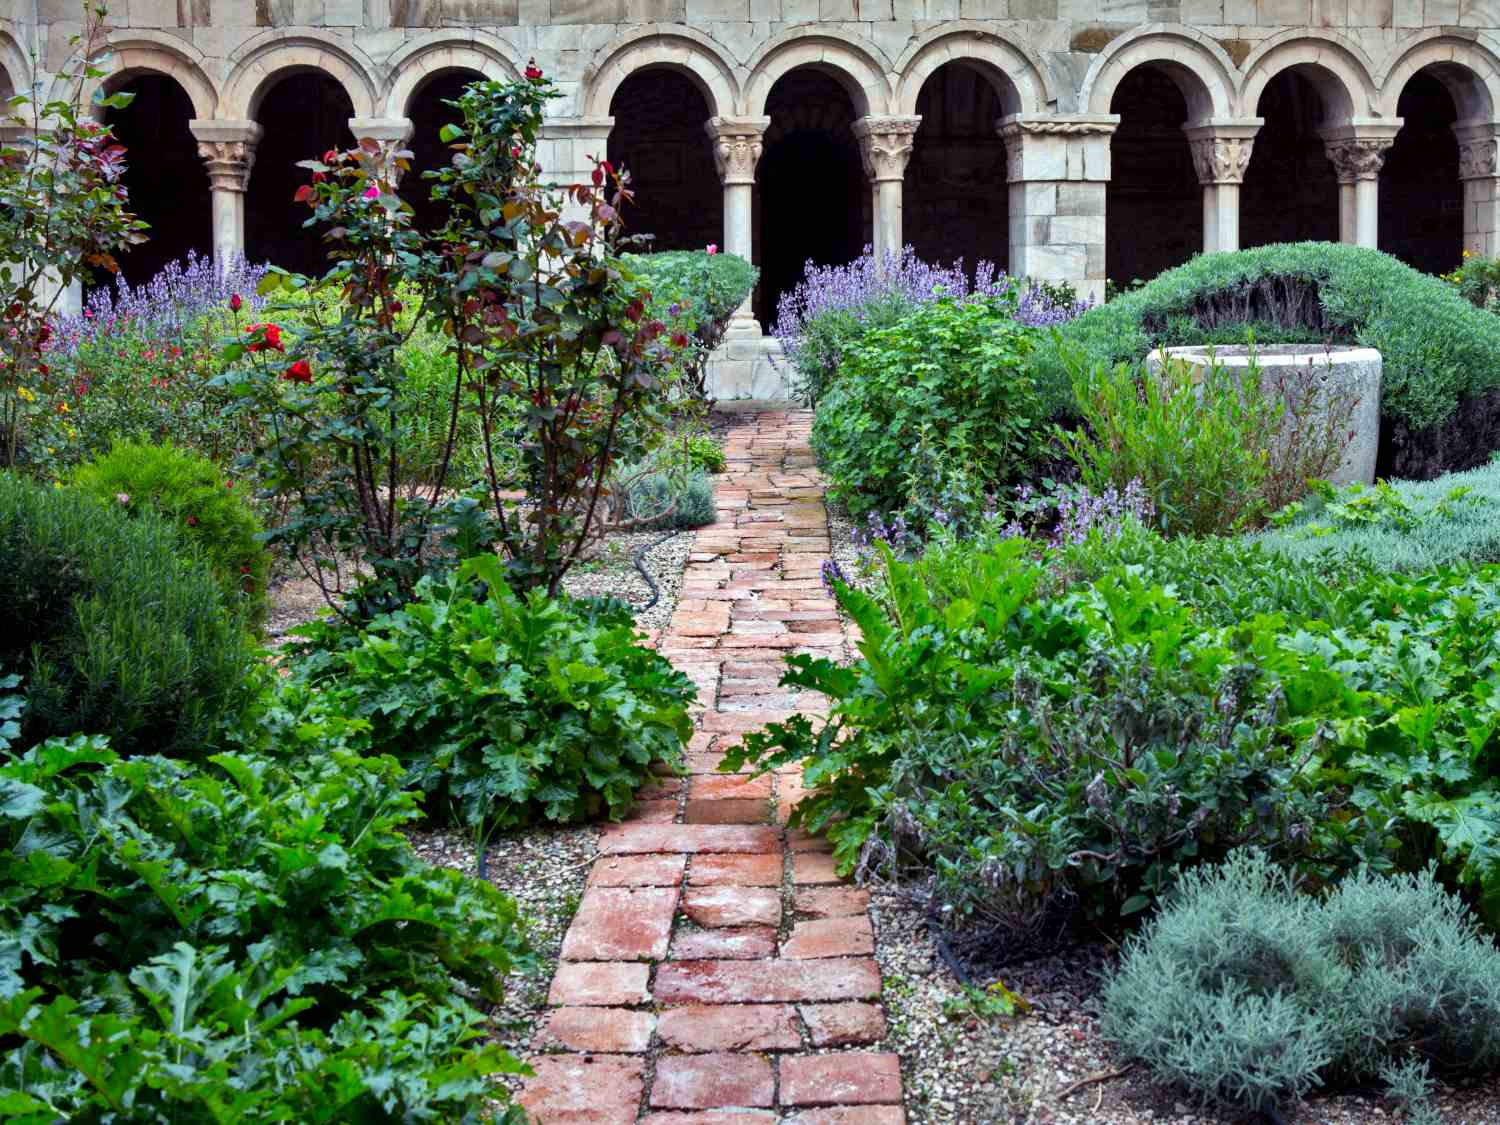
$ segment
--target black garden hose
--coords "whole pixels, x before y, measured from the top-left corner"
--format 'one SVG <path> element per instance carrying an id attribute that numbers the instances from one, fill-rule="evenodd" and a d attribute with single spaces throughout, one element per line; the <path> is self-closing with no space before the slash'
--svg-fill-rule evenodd
<path id="1" fill-rule="evenodd" d="M 646 583 L 651 592 L 650 600 L 636 611 L 638 612 L 650 611 L 658 602 L 660 597 L 659 587 L 644 565 L 644 558 L 646 554 L 679 534 L 680 528 L 669 531 L 658 539 L 639 548 L 635 553 L 633 558 L 634 566 Z"/>

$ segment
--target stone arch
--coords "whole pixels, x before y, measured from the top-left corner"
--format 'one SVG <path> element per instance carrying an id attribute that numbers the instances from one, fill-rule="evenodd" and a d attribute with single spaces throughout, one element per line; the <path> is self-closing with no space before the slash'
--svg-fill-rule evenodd
<path id="1" fill-rule="evenodd" d="M 840 39 L 819 28 L 798 28 L 779 34 L 763 45 L 749 61 L 742 105 L 744 112 L 752 116 L 763 115 L 770 90 L 782 76 L 799 67 L 809 67 L 823 71 L 840 83 L 849 94 L 857 116 L 889 113 L 892 102 L 892 91 L 886 76 L 894 69 L 877 47 L 869 43 L 855 43 Z"/>
<path id="2" fill-rule="evenodd" d="M 584 72 L 581 82 L 580 110 L 583 117 L 600 118 L 609 116 L 611 103 L 620 85 L 632 74 L 646 68 L 665 68 L 683 74 L 699 88 L 713 116 L 732 115 L 739 100 L 739 86 L 732 67 L 712 40 L 692 28 L 674 24 L 653 24 L 638 28 L 603 48 Z"/>
<path id="3" fill-rule="evenodd" d="M 1354 118 L 1374 116 L 1376 111 L 1374 68 L 1366 53 L 1352 41 L 1328 31 L 1309 29 L 1290 29 L 1266 40 L 1247 57 L 1243 66 L 1244 78 L 1241 97 L 1242 116 L 1254 116 L 1261 96 L 1269 82 L 1280 72 L 1297 66 L 1317 89 L 1328 124 L 1344 123 Z"/>
<path id="4" fill-rule="evenodd" d="M 1086 113 L 1107 114 L 1121 80 L 1139 66 L 1151 64 L 1167 75 L 1183 94 L 1191 120 L 1233 117 L 1239 90 L 1239 74 L 1230 57 L 1215 40 L 1191 28 L 1179 25 L 1160 24 L 1139 28 L 1112 41 L 1091 64 L 1080 90 L 1079 103 Z"/>
<path id="5" fill-rule="evenodd" d="M 135 75 L 143 73 L 159 74 L 174 79 L 191 100 L 195 118 L 207 120 L 215 116 L 219 98 L 218 92 L 203 68 L 203 55 L 196 48 L 182 40 L 149 30 L 131 30 L 112 33 L 108 40 L 109 57 L 107 61 L 108 75 L 99 81 L 106 93 L 112 93 Z M 93 92 L 90 88 L 84 92 L 91 98 Z"/>
<path id="6" fill-rule="evenodd" d="M 487 77 L 514 80 L 521 76 L 523 64 L 519 61 L 510 45 L 500 38 L 475 30 L 463 35 L 449 31 L 436 31 L 409 42 L 386 62 L 391 72 L 390 87 L 384 101 L 384 116 L 391 118 L 406 117 L 412 99 L 426 80 L 441 73 L 459 70 L 476 72 Z"/>
<path id="7" fill-rule="evenodd" d="M 30 90 L 33 81 L 30 66 L 29 57 L 12 34 L 8 30 L 0 29 L 0 72 L 0 82 L 8 82 L 10 87 L 9 94 L 19 94 Z"/>
<path id="8" fill-rule="evenodd" d="M 294 34 L 272 32 L 249 41 L 231 56 L 229 76 L 225 83 L 220 104 L 222 117 L 233 120 L 255 120 L 261 99 L 276 79 L 289 72 L 314 71 L 328 75 L 341 85 L 349 97 L 355 118 L 375 116 L 377 104 L 374 67 L 358 48 L 317 33 L 300 31 Z"/>
<path id="9" fill-rule="evenodd" d="M 898 75 L 893 111 L 901 115 L 913 115 L 922 86 L 936 70 L 950 62 L 962 63 L 984 74 L 999 95 L 1005 114 L 1044 112 L 1057 101 L 1044 66 L 1032 50 L 972 21 L 962 21 L 945 25 L 920 37 L 902 55 L 895 68 Z"/>
<path id="10" fill-rule="evenodd" d="M 1454 101 L 1459 119 L 1491 119 L 1500 103 L 1500 56 L 1473 31 L 1438 28 L 1432 28 L 1417 33 L 1399 44 L 1383 64 L 1374 79 L 1380 91 L 1378 105 L 1382 116 L 1395 117 L 1397 103 L 1410 78 L 1422 71 L 1428 71 L 1447 88 Z"/>

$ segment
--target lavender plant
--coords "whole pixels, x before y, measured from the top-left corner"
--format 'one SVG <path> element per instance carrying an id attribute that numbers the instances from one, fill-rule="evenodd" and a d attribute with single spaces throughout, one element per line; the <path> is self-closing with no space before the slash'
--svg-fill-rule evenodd
<path id="1" fill-rule="evenodd" d="M 1041 282 L 1011 278 L 989 261 L 980 260 L 970 274 L 962 258 L 948 265 L 923 262 L 910 245 L 880 261 L 868 245 L 861 256 L 847 265 L 820 266 L 808 261 L 803 281 L 781 297 L 773 331 L 793 369 L 793 392 L 814 404 L 839 370 L 846 350 L 867 332 L 891 326 L 920 306 L 945 298 L 962 301 L 977 297 L 995 298 L 1008 303 L 1016 320 L 1025 326 L 1046 327 L 1064 323 L 1091 307 L 1090 301 L 1065 302 Z"/>

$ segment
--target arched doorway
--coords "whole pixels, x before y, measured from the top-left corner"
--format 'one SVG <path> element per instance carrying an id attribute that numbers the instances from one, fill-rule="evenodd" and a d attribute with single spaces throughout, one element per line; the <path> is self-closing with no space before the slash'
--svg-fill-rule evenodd
<path id="1" fill-rule="evenodd" d="M 609 111 L 615 122 L 608 141 L 607 156 L 612 163 L 629 171 L 636 201 L 623 212 L 627 233 L 651 236 L 651 241 L 637 249 L 653 251 L 699 249 L 723 239 L 723 192 L 714 163 L 712 144 L 704 126 L 713 114 L 703 92 L 689 77 L 667 68 L 649 68 L 631 74 L 614 92 Z"/>
<path id="2" fill-rule="evenodd" d="M 757 172 L 758 198 L 756 234 L 761 275 L 755 306 L 756 316 L 767 329 L 774 321 L 780 297 L 802 279 L 807 260 L 823 266 L 852 262 L 871 241 L 872 203 L 852 126 L 857 113 L 848 92 L 832 77 L 806 66 L 780 77 L 769 93 L 765 113 L 771 118 Z"/>
<path id="3" fill-rule="evenodd" d="M 133 95 L 130 105 L 122 109 L 109 108 L 105 119 L 115 137 L 127 150 L 127 168 L 124 178 L 130 210 L 150 225 L 148 241 L 127 250 L 120 258 L 121 272 L 126 281 L 135 286 L 149 281 L 167 264 L 184 258 L 191 251 L 212 255 L 210 191 L 207 175 L 188 125 L 195 115 L 189 95 L 174 78 L 158 74 L 137 72 L 112 91 Z"/>
<path id="4" fill-rule="evenodd" d="M 1241 245 L 1248 247 L 1273 243 L 1311 240 L 1338 241 L 1340 236 L 1339 185 L 1319 130 L 1347 116 L 1331 107 L 1313 76 L 1296 67 L 1281 71 L 1270 80 L 1261 94 L 1256 112 L 1265 122 L 1256 135 L 1241 194 Z"/>
<path id="5" fill-rule="evenodd" d="M 1111 140 L 1111 177 L 1106 191 L 1106 276 L 1121 284 L 1148 279 L 1187 260 L 1203 248 L 1203 190 L 1194 167 L 1191 149 L 1183 128 L 1190 116 L 1188 101 L 1176 79 L 1162 68 L 1148 64 L 1137 67 L 1123 78 L 1113 94 L 1110 111 L 1122 119 Z"/>
<path id="6" fill-rule="evenodd" d="M 1452 129 L 1459 117 L 1452 94 L 1433 73 L 1426 71 L 1414 75 L 1400 92 L 1396 114 L 1405 120 L 1386 155 L 1379 179 L 1379 247 L 1417 269 L 1433 274 L 1451 271 L 1460 260 L 1463 244 L 1463 191 L 1459 176 L 1458 140 Z"/>
<path id="7" fill-rule="evenodd" d="M 354 110 L 348 94 L 336 80 L 322 72 L 302 71 L 285 74 L 264 95 L 255 116 L 265 133 L 258 145 L 246 199 L 247 258 L 253 262 L 268 261 L 287 270 L 319 276 L 328 268 L 327 249 L 317 232 L 302 228 L 310 214 L 306 206 L 293 201 L 298 188 L 309 181 L 309 173 L 296 162 L 314 158 L 330 148 L 349 148 L 355 143 L 347 124 Z"/>
<path id="8" fill-rule="evenodd" d="M 905 172 L 902 201 L 904 240 L 923 261 L 945 264 L 962 259 L 971 276 L 979 261 L 987 261 L 1004 271 L 1009 259 L 1009 200 L 1005 147 L 996 127 L 1004 111 L 999 93 L 984 74 L 959 60 L 939 66 L 925 81 L 916 99 L 916 113 L 922 118 Z"/>
<path id="9" fill-rule="evenodd" d="M 398 190 L 399 196 L 413 208 L 413 222 L 419 229 L 432 230 L 441 226 L 446 219 L 446 207 L 431 200 L 433 181 L 424 176 L 425 172 L 439 170 L 450 165 L 453 153 L 441 139 L 440 133 L 444 125 L 461 123 L 460 110 L 446 103 L 457 100 L 468 85 L 483 79 L 483 75 L 471 70 L 449 70 L 430 76 L 413 94 L 406 108 L 406 116 L 412 121 L 412 135 L 407 146 L 413 155 L 411 171 L 403 175 Z"/>

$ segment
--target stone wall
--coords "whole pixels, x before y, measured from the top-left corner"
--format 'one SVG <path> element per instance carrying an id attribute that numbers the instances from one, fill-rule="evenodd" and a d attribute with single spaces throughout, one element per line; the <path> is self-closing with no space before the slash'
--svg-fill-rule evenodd
<path id="1" fill-rule="evenodd" d="M 1498 246 L 1495 94 L 1500 91 L 1500 6 L 1477 0 L 697 0 L 110 0 L 111 87 L 148 73 L 174 78 L 192 105 L 191 129 L 211 182 L 213 245 L 222 252 L 245 247 L 246 192 L 258 142 L 279 123 L 266 118 L 267 96 L 291 74 L 326 74 L 347 96 L 353 133 L 400 140 L 426 80 L 455 70 L 514 77 L 533 58 L 563 91 L 538 156 L 558 180 L 577 178 L 612 144 L 614 96 L 634 74 L 665 68 L 693 85 L 711 125 L 694 156 L 691 122 L 664 122 L 692 187 L 664 191 L 693 211 L 682 238 L 720 229 L 725 248 L 753 256 L 778 236 L 756 200 L 755 164 L 778 123 L 777 83 L 807 68 L 837 83 L 848 103 L 866 191 L 857 220 L 879 250 L 917 241 L 931 255 L 1005 253 L 1011 270 L 1069 282 L 1098 297 L 1121 235 L 1110 220 L 1127 212 L 1148 269 L 1191 249 L 1224 248 L 1305 228 L 1379 246 L 1382 214 L 1400 246 L 1450 225 L 1472 250 L 1495 253 Z M 0 1 L 0 70 L 15 89 L 52 81 L 81 26 L 81 0 Z M 775 389 L 748 307 L 730 346 L 724 389 L 732 394 Z M 1176 90 L 1184 120 L 1122 120 L 1142 69 Z M 708 156 L 723 178 L 721 207 L 702 214 Z M 1401 98 L 1419 75 L 1428 93 L 1405 102 L 1423 115 L 1402 139 Z M 1382 162 L 1395 142 L 1400 170 L 1382 203 Z M 1423 170 L 1435 158 L 1445 166 L 1440 188 L 1425 192 Z M 1141 182 L 1159 163 L 1164 188 L 1154 196 Z M 1281 108 L 1294 79 L 1305 105 Z M 733 137 L 740 163 L 724 160 L 724 137 Z M 937 136 L 943 153 L 922 151 Z"/>

